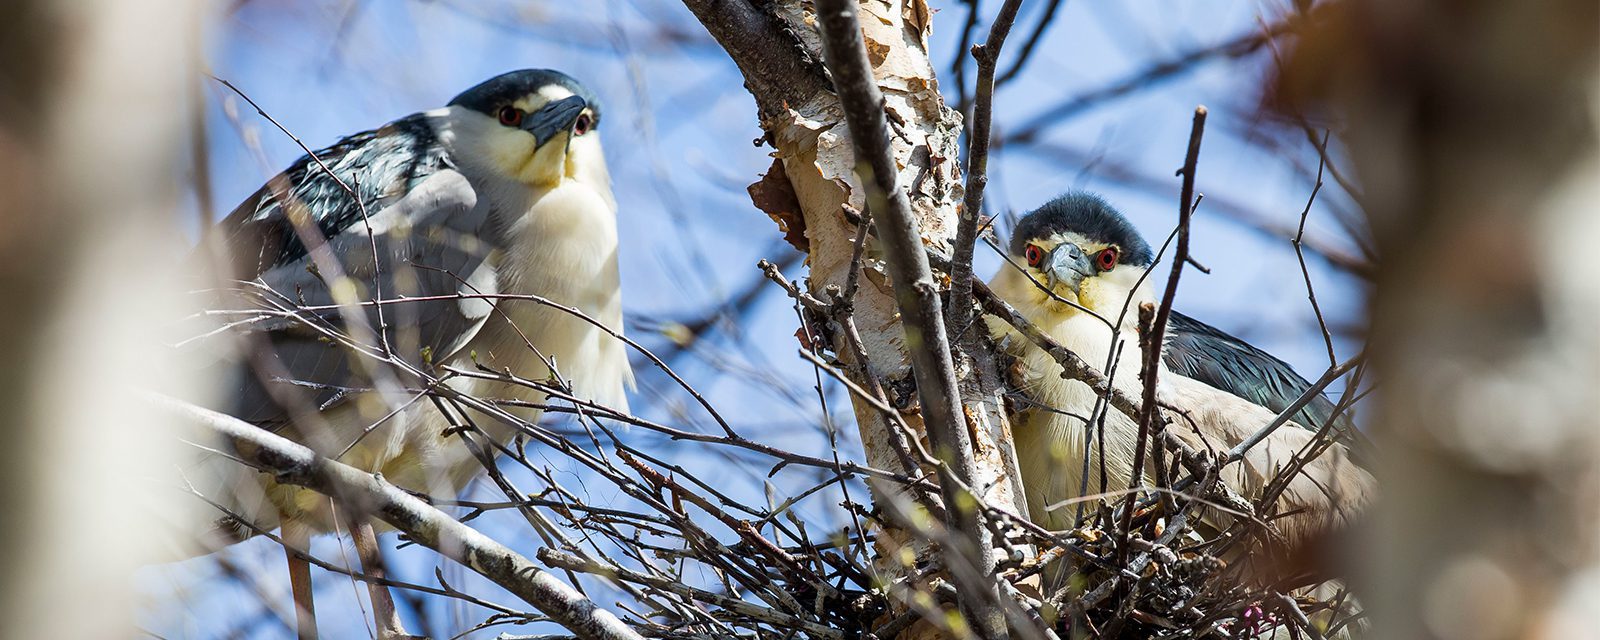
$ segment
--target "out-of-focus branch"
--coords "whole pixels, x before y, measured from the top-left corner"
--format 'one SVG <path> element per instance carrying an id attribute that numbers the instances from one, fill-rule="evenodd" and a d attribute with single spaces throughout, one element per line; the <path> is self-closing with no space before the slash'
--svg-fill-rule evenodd
<path id="1" fill-rule="evenodd" d="M 149 415 L 129 411 L 135 384 L 200 394 L 188 371 L 194 362 L 165 352 L 156 343 L 167 312 L 181 305 L 181 286 L 170 264 L 184 243 L 179 187 L 186 172 L 186 99 L 194 83 L 204 13 L 200 2 L 180 0 L 147 5 L 103 0 L 11 0 L 0 23 L 0 286 L 8 308 L 0 317 L 0 344 L 9 364 L 0 375 L 1 427 L 8 443 L 0 453 L 0 565 L 0 613 L 10 637 L 107 638 L 136 636 L 141 583 L 132 575 L 161 552 L 164 542 L 146 522 L 187 515 L 178 495 L 134 495 L 135 478 L 173 462 L 174 442 L 148 437 Z"/>
<path id="2" fill-rule="evenodd" d="M 262 471 L 273 473 L 278 482 L 308 488 L 332 497 L 347 509 L 371 513 L 417 542 L 468 567 L 527 602 L 581 637 L 602 640 L 638 640 L 642 637 L 615 617 L 519 554 L 376 476 L 315 454 L 311 449 L 226 415 L 170 399 L 156 398 L 153 403 L 230 441 L 240 459 Z"/>
<path id="3" fill-rule="evenodd" d="M 1600 387 L 1595 317 L 1600 316 L 1600 259 L 1592 248 L 1600 227 L 1594 204 L 1600 200 L 1600 34 L 1596 2 L 1585 0 L 1518 3 L 1427 1 L 1402 8 L 1382 0 L 1337 2 L 1337 18 L 1306 35 L 1285 60 L 1273 104 L 1285 113 L 1335 113 L 1347 123 L 1339 133 L 1354 172 L 1365 181 L 1364 203 L 1384 265 L 1371 300 L 1372 368 L 1385 385 L 1372 414 L 1385 492 L 1363 554 L 1374 638 L 1579 637 L 1593 634 L 1600 530 L 1599 442 L 1594 390 Z"/>
<path id="4" fill-rule="evenodd" d="M 1213 46 L 1193 50 L 1166 61 L 1160 62 L 1120 80 L 1091 91 L 1080 93 L 1026 120 L 1003 138 L 1006 143 L 1011 144 L 1035 141 L 1050 128 L 1111 100 L 1137 92 L 1196 69 L 1203 63 L 1216 58 L 1240 58 L 1254 53 L 1275 38 L 1294 30 L 1305 18 L 1297 17 L 1272 25 L 1262 30 L 1254 30 Z"/>
<path id="5" fill-rule="evenodd" d="M 1049 4 L 1025 42 L 1016 59 L 1009 68 L 995 79 L 995 87 L 1002 86 L 1018 76 L 1029 61 L 1048 28 L 1053 24 L 1058 9 L 1064 4 L 1064 0 L 1051 0 Z"/>
<path id="6" fill-rule="evenodd" d="M 886 263 L 899 309 L 915 382 L 934 454 L 947 464 L 940 469 L 968 485 L 977 474 L 946 330 L 940 297 L 924 252 L 922 237 L 907 195 L 900 185 L 881 93 L 872 74 L 854 0 L 824 0 L 817 3 L 824 51 L 850 130 L 869 209 L 885 249 Z M 978 576 L 988 576 L 993 560 L 981 514 L 953 482 L 941 482 L 950 530 L 965 532 L 943 550 L 962 595 L 959 604 L 965 616 L 983 638 L 1002 638 L 1008 635 L 994 584 L 965 580 L 959 566 L 970 566 Z"/>
<path id="7" fill-rule="evenodd" d="M 649 331 L 659 332 L 671 341 L 671 345 L 658 354 L 662 360 L 670 365 L 675 363 L 683 354 L 691 352 L 700 344 L 718 333 L 720 327 L 727 327 L 726 334 L 736 337 L 740 335 L 738 324 L 744 321 L 769 289 L 765 277 L 756 277 L 739 288 L 725 300 L 706 309 L 697 317 L 680 321 L 664 319 L 639 322 Z M 800 262 L 804 254 L 793 251 L 782 251 L 780 246 L 781 253 L 774 267 L 781 272 Z"/>

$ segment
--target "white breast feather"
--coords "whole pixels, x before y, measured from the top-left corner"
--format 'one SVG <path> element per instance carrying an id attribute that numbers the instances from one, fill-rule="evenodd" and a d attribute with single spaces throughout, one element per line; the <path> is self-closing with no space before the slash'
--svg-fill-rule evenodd
<path id="1" fill-rule="evenodd" d="M 1085 383 L 1061 378 L 1061 366 L 1029 340 L 1005 326 L 1003 330 L 1013 332 L 1008 344 L 1022 362 L 1024 394 L 1038 406 L 1024 410 L 1013 430 L 1031 514 L 1035 521 L 1055 529 L 1069 526 L 1076 510 L 1070 507 L 1046 511 L 1047 506 L 1081 496 L 1087 430 L 1083 419 L 1091 416 L 1098 396 Z M 1104 366 L 1114 343 L 1109 328 L 1094 318 L 1077 314 L 1066 321 L 1039 328 L 1098 369 Z M 1114 409 L 1107 412 L 1105 422 L 1108 492 L 1127 488 L 1137 427 L 1130 419 Z M 1139 351 L 1136 340 L 1126 340 L 1115 370 L 1113 385 L 1125 392 L 1138 396 Z M 1090 456 L 1088 493 L 1099 492 L 1098 455 Z M 1047 317 L 1038 309 L 1018 309 L 1031 317 Z M 1099 444 L 1091 444 L 1089 454 L 1098 454 Z"/>
<path id="2" fill-rule="evenodd" d="M 1076 510 L 1071 507 L 1046 510 L 1051 505 L 1099 491 L 1099 443 L 1092 443 L 1085 452 L 1086 418 L 1091 416 L 1097 397 L 1085 383 L 1061 378 L 1061 366 L 1031 342 L 997 319 L 990 319 L 991 327 L 1021 361 L 1023 393 L 1042 407 L 1023 409 L 1017 416 L 1014 433 L 1031 515 L 1038 523 L 1055 530 L 1070 527 Z M 1376 485 L 1369 473 L 1349 461 L 1342 445 L 1308 465 L 1291 481 L 1277 503 L 1279 512 L 1300 512 L 1278 521 L 1279 528 L 1292 541 L 1349 518 L 1371 499 Z M 1229 449 L 1276 418 L 1272 411 L 1231 394 L 1170 372 L 1160 367 L 1158 397 L 1163 403 L 1185 409 L 1168 429 L 1194 448 L 1216 452 Z M 1243 496 L 1254 499 L 1314 434 L 1290 422 L 1248 453 L 1244 460 L 1228 468 L 1222 479 Z M 1079 314 L 1039 328 L 1101 370 L 1113 343 L 1107 326 L 1092 318 Z M 1128 488 L 1138 428 L 1133 420 L 1113 408 L 1106 413 L 1104 447 L 1107 465 L 1107 491 L 1118 492 Z M 1133 397 L 1142 397 L 1142 384 L 1138 377 L 1141 357 L 1134 332 L 1122 331 L 1124 343 L 1113 379 L 1114 386 Z M 1017 309 L 1030 318 L 1063 318 L 1026 299 Z M 1083 465 L 1086 454 L 1090 461 L 1087 492 L 1082 490 Z M 1206 520 L 1221 523 L 1221 514 L 1208 511 Z"/>
<path id="3" fill-rule="evenodd" d="M 530 192 L 524 184 L 491 179 L 473 184 L 479 198 L 510 207 L 509 245 L 464 279 L 463 292 L 535 295 L 575 308 L 619 334 L 623 331 L 615 209 L 597 133 L 572 142 L 568 177 L 546 192 Z M 544 358 L 552 359 L 578 396 L 627 412 L 626 390 L 634 385 L 625 344 L 580 318 L 532 301 L 461 300 L 460 311 L 468 318 L 482 318 L 482 325 L 463 344 L 446 345 L 445 354 L 460 346 L 450 365 L 471 370 L 481 365 L 539 382 L 549 377 Z M 439 496 L 455 496 L 483 467 L 457 435 L 444 435 L 453 424 L 426 398 L 394 412 L 373 394 L 360 394 L 322 414 L 336 441 L 356 443 L 346 451 L 324 451 L 357 468 L 378 472 L 397 485 Z M 319 532 L 335 528 L 327 497 L 281 484 L 221 456 L 207 456 L 184 472 L 197 489 L 254 521 L 255 527 L 271 530 L 280 524 L 280 512 L 287 512 L 297 525 Z M 464 174 L 493 177 L 494 167 L 478 166 L 486 151 L 474 142 L 502 140 L 494 120 L 454 107 L 428 112 L 440 129 L 440 143 L 455 149 Z M 458 378 L 451 385 L 479 399 L 515 399 L 533 403 L 543 402 L 542 394 L 522 386 Z M 516 429 L 484 414 L 468 413 L 471 420 L 501 445 L 514 435 Z M 506 412 L 536 423 L 542 413 L 536 409 L 508 407 Z M 375 216 L 375 227 L 407 223 Z M 195 533 L 210 527 L 210 520 L 184 529 Z M 573 154 L 582 154 L 582 162 L 572 165 Z M 184 554 L 211 550 L 184 548 Z M 526 203 L 522 214 L 513 203 Z"/>
<path id="4" fill-rule="evenodd" d="M 511 226 L 511 246 L 487 269 L 471 274 L 480 291 L 517 295 L 536 295 L 577 309 L 620 334 L 623 328 L 614 208 L 608 195 L 580 181 L 568 181 L 534 199 L 531 208 Z M 468 370 L 483 365 L 497 371 L 507 370 L 524 379 L 543 381 L 550 375 L 544 359 L 552 360 L 578 396 L 627 412 L 626 390 L 634 384 L 625 344 L 581 318 L 536 302 L 501 300 L 491 312 L 475 301 L 463 302 L 463 311 L 487 312 L 483 325 L 451 364 Z M 421 400 L 394 416 L 365 437 L 340 459 L 345 463 L 380 473 L 399 486 L 452 497 L 483 468 L 458 435 L 442 436 L 453 425 L 429 402 Z M 334 527 L 323 498 L 311 492 L 285 489 L 268 483 L 265 488 L 279 505 L 292 502 L 302 524 L 320 531 Z M 544 395 L 525 386 L 458 378 L 451 386 L 480 399 L 513 399 L 542 403 Z M 517 432 L 514 427 L 476 412 L 468 414 L 477 426 L 503 445 Z M 345 427 L 364 423 L 356 401 L 327 413 L 328 423 Z M 504 410 L 533 424 L 539 421 L 540 410 L 508 407 Z M 255 509 L 260 525 L 270 528 L 278 520 L 270 509 Z M 492 288 L 480 279 L 493 274 Z"/>

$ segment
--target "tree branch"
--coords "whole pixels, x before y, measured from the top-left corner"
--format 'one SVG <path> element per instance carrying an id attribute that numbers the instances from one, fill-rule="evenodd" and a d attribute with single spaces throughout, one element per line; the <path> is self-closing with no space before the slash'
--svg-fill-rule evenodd
<path id="1" fill-rule="evenodd" d="M 992 111 L 995 86 L 995 73 L 999 54 L 1021 4 L 1021 0 L 1007 0 L 996 17 L 986 42 L 972 46 L 972 54 L 977 63 L 978 78 L 970 131 L 965 198 L 960 214 L 951 271 L 950 324 L 964 335 L 973 335 L 965 331 L 973 319 L 972 288 L 972 264 L 987 179 L 987 163 L 991 139 Z"/>
<path id="2" fill-rule="evenodd" d="M 582 638 L 600 640 L 638 640 L 642 637 L 614 616 L 522 556 L 377 476 L 315 454 L 311 449 L 229 416 L 169 398 L 156 396 L 154 403 L 230 441 L 241 461 L 273 475 L 277 482 L 304 487 L 332 497 L 347 509 L 370 513 L 407 535 L 411 539 L 471 569 L 529 603 Z"/>
<path id="3" fill-rule="evenodd" d="M 748 88 L 764 112 L 784 103 L 799 104 L 828 89 L 828 83 L 819 65 L 808 56 L 796 37 L 782 26 L 781 22 L 754 3 L 743 0 L 683 0 L 685 4 L 737 64 L 747 83 Z"/>
<path id="4" fill-rule="evenodd" d="M 924 252 L 921 233 L 907 195 L 900 185 L 881 93 L 872 74 L 854 0 L 820 0 L 816 5 L 826 60 L 844 110 L 856 154 L 856 169 L 863 183 L 870 212 L 884 245 L 886 262 L 900 314 L 915 381 L 934 454 L 947 463 L 940 473 L 951 473 L 958 482 L 968 484 L 977 474 L 970 438 L 966 427 L 938 291 Z M 941 482 L 950 530 L 969 534 L 954 537 L 960 542 L 943 547 L 948 564 L 969 564 L 978 576 L 988 576 L 993 565 L 987 531 L 972 496 L 963 495 L 954 482 Z M 1004 638 L 1007 634 L 995 584 L 962 579 L 963 571 L 950 571 L 963 593 L 960 604 L 963 613 L 982 638 Z"/>
<path id="5" fill-rule="evenodd" d="M 1140 376 L 1143 387 L 1143 410 L 1139 416 L 1140 428 L 1137 437 L 1129 487 L 1140 487 L 1148 439 L 1164 426 L 1158 418 L 1156 395 L 1165 334 L 1181 273 L 1188 261 L 1188 247 L 1193 204 L 1195 175 L 1207 112 L 1203 105 L 1195 109 L 1190 139 L 1184 163 L 1179 172 L 1183 176 L 1176 245 L 1168 281 L 1158 308 L 1148 327 L 1140 326 L 1144 330 L 1140 338 L 1143 354 L 1143 369 Z M 1124 544 L 1119 546 L 1119 560 L 1126 557 L 1126 542 L 1131 522 L 1134 494 L 1130 494 L 1124 508 L 1121 532 Z M 1158 478 L 1163 466 L 1157 463 Z"/>

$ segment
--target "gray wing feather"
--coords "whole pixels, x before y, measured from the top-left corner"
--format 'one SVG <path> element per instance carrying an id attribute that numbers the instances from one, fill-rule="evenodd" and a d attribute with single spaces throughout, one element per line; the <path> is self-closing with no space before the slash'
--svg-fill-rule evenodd
<path id="1" fill-rule="evenodd" d="M 463 347 L 483 324 L 492 306 L 453 297 L 464 291 L 493 294 L 495 280 L 491 257 L 499 245 L 489 222 L 488 209 L 463 175 L 449 169 L 435 172 L 388 205 L 327 237 L 327 247 L 356 288 L 360 300 L 411 298 L 415 300 L 383 305 L 384 333 L 396 357 L 414 363 L 444 360 Z M 316 268 L 310 254 L 303 253 L 280 262 L 256 276 L 257 283 L 234 290 L 231 304 L 285 308 L 320 308 L 292 319 L 276 318 L 241 328 L 251 360 L 241 373 L 230 411 L 245 420 L 272 427 L 288 421 L 287 401 L 322 410 L 344 399 L 350 391 L 372 387 L 355 351 L 330 339 L 321 330 L 344 332 L 349 320 L 364 321 L 371 327 L 380 326 L 377 306 L 363 306 L 363 317 L 347 318 L 334 307 L 332 275 Z"/>
<path id="2" fill-rule="evenodd" d="M 1311 383 L 1299 375 L 1285 362 L 1246 342 L 1193 318 L 1174 311 L 1170 317 L 1164 361 L 1169 370 L 1238 396 L 1276 412 L 1282 412 L 1310 387 Z M 1315 430 L 1326 424 L 1335 407 L 1327 398 L 1320 395 L 1291 418 L 1302 426 Z M 1348 446 L 1359 433 L 1344 414 L 1335 421 L 1336 431 Z M 1354 452 L 1364 451 L 1364 446 L 1351 446 Z"/>
<path id="3" fill-rule="evenodd" d="M 365 222 L 363 217 L 373 215 L 407 194 L 416 185 L 438 171 L 454 167 L 426 116 L 417 113 L 378 129 L 354 134 L 310 155 L 303 156 L 282 173 L 274 177 L 215 226 L 207 242 L 226 246 L 231 262 L 230 278 L 247 279 L 307 256 L 307 248 L 300 233 L 289 222 L 290 211 L 305 217 L 322 236 L 331 238 Z M 352 190 L 360 199 L 351 197 Z"/>

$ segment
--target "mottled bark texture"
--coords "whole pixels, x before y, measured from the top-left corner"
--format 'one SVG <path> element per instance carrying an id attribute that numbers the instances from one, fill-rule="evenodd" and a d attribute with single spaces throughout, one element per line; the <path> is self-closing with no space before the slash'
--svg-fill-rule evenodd
<path id="1" fill-rule="evenodd" d="M 690 8 L 737 63 L 758 106 L 760 120 L 776 161 L 759 192 L 771 194 L 774 177 L 786 181 L 794 194 L 788 229 L 803 224 L 810 265 L 810 289 L 824 300 L 831 285 L 844 289 L 851 267 L 857 227 L 847 209 L 871 212 L 841 104 L 821 63 L 822 48 L 811 3 L 789 0 L 754 6 L 750 3 L 686 0 Z M 959 165 L 960 116 L 944 104 L 926 48 L 933 14 L 922 0 L 859 3 L 859 24 L 872 73 L 883 95 L 898 186 L 904 190 L 924 246 L 950 256 L 964 190 Z M 988 353 L 967 356 L 958 348 L 953 358 L 962 398 L 962 416 L 973 451 L 974 475 L 970 484 L 989 504 L 1017 513 L 1025 512 L 1007 420 L 999 397 L 999 376 Z M 871 374 L 886 380 L 892 401 L 908 409 L 915 407 L 909 352 L 929 345 L 907 343 L 884 262 L 892 255 L 869 238 L 864 255 L 853 316 Z M 871 404 L 858 401 L 854 407 L 870 465 L 902 469 L 887 423 Z M 902 531 L 890 530 L 878 539 L 883 558 L 901 560 L 916 556 L 890 552 L 907 545 L 921 553 L 926 548 Z M 880 487 L 875 500 L 908 500 L 899 491 L 887 492 Z M 902 575 L 907 567 L 885 565 L 891 577 Z M 914 427 L 922 426 L 915 411 L 907 415 Z M 935 274 L 941 290 L 948 284 L 945 274 Z M 770 201 L 757 203 L 779 218 Z M 949 327 L 953 335 L 973 327 Z"/>

